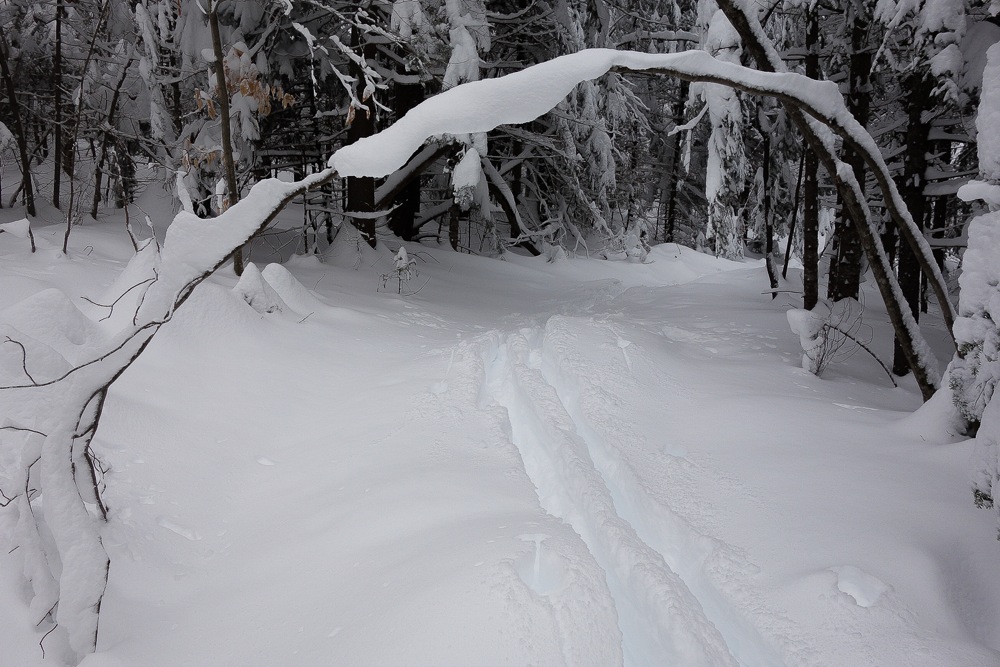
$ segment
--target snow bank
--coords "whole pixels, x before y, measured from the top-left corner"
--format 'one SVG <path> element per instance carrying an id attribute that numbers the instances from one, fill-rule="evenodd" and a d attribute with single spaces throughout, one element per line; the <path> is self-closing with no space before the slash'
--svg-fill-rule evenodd
<path id="1" fill-rule="evenodd" d="M 263 277 L 254 263 L 250 262 L 245 265 L 243 273 L 233 291 L 239 296 L 252 308 L 259 313 L 266 314 L 292 312 L 288 305 L 282 299 L 274 288 Z"/>
<path id="2" fill-rule="evenodd" d="M 26 219 L 21 219 L 16 221 L 0 224 L 0 231 L 9 233 L 19 238 L 28 238 L 30 231 L 30 222 Z"/>

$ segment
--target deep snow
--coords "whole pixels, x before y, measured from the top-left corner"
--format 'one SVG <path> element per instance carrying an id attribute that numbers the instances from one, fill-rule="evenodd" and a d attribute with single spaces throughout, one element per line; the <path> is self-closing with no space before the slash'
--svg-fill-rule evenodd
<path id="1" fill-rule="evenodd" d="M 94 446 L 108 469 L 106 498 L 112 514 L 103 536 L 112 560 L 98 649 L 83 665 L 615 665 L 1000 665 L 1000 555 L 992 514 L 974 509 L 969 488 L 970 444 L 948 433 L 946 400 L 911 415 L 921 402 L 911 381 L 896 390 L 861 352 L 814 378 L 800 368 L 801 347 L 785 318 L 795 296 L 768 297 L 763 266 L 725 262 L 672 245 L 657 246 L 646 263 L 507 257 L 507 262 L 410 245 L 418 274 L 407 283 L 411 297 L 380 289 L 399 243 L 359 258 L 343 236 L 324 261 L 299 257 L 238 283 L 227 269 L 201 287 L 114 387 Z M 68 259 L 57 252 L 61 228 L 36 228 L 40 251 L 29 256 L 26 240 L 0 233 L 0 311 L 43 289 L 58 287 L 77 305 L 83 295 L 99 300 L 132 253 L 120 224 L 98 224 L 74 230 Z M 0 511 L 0 666 L 62 665 L 66 640 L 53 631 L 43 660 L 37 644 L 48 627 L 30 628 L 19 551 L 10 552 L 11 509 Z M 865 318 L 884 357 L 890 348 L 886 318 L 871 291 Z M 245 294 L 282 303 L 273 313 L 257 312 L 243 300 Z M 932 344 L 945 342 L 932 324 L 924 330 Z"/>

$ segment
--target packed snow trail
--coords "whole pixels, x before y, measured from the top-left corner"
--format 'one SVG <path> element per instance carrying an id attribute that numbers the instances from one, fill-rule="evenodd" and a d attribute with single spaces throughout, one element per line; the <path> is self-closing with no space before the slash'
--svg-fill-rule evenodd
<path id="1" fill-rule="evenodd" d="M 300 257 L 261 270 L 256 287 L 222 273 L 203 286 L 112 391 L 95 447 L 108 467 L 106 497 L 113 516 L 103 536 L 113 559 L 99 646 L 83 667 L 243 667 L 247 665 L 520 665 L 594 667 L 669 665 L 959 667 L 1000 664 L 1000 582 L 992 516 L 972 508 L 967 492 L 969 446 L 943 432 L 941 411 L 901 418 L 921 404 L 912 386 L 893 389 L 866 359 L 855 356 L 818 379 L 799 368 L 801 349 L 784 316 L 794 297 L 761 295 L 764 268 L 731 263 L 668 244 L 655 247 L 649 264 L 509 256 L 499 262 L 419 245 L 421 292 L 407 299 L 377 291 L 394 255 L 383 248 L 359 259 L 354 242 L 320 260 Z M 70 297 L 99 297 L 132 248 L 117 223 L 77 229 L 73 240 L 96 248 L 66 260 L 42 230 L 35 256 L 0 234 L 0 310 L 53 285 Z M 22 549 L 9 552 L 10 511 L 0 515 L 0 667 L 62 667 L 59 629 L 47 636 L 44 659 L 22 595 Z M 888 354 L 889 329 L 870 297 L 865 315 Z M 18 461 L 0 451 L 0 472 Z"/>
<path id="2" fill-rule="evenodd" d="M 604 570 L 618 613 L 623 638 L 625 662 L 629 665 L 675 664 L 689 666 L 723 667 L 736 664 L 721 635 L 704 614 L 701 606 L 678 576 L 667 566 L 661 555 L 640 539 L 633 527 L 617 513 L 612 496 L 589 455 L 588 450 L 554 388 L 546 382 L 538 368 L 539 359 L 530 340 L 538 333 L 527 330 L 504 337 L 495 334 L 484 339 L 484 353 L 489 361 L 484 384 L 484 406 L 488 407 L 490 398 L 505 407 L 509 415 L 512 441 L 517 445 L 527 471 L 537 489 L 542 506 L 553 515 L 566 521 L 578 532 Z"/>
<path id="3" fill-rule="evenodd" d="M 754 625 L 765 616 L 759 608 L 753 621 L 713 581 L 715 577 L 730 586 L 755 574 L 754 568 L 725 543 L 697 531 L 666 504 L 660 502 L 633 469 L 637 460 L 648 468 L 660 461 L 683 457 L 655 451 L 623 416 L 620 396 L 643 396 L 633 377 L 637 366 L 648 368 L 650 363 L 641 346 L 621 337 L 612 323 L 591 318 L 552 316 L 532 353 L 546 382 L 553 388 L 611 493 L 618 514 L 632 525 L 640 537 L 659 553 L 688 586 L 742 666 L 776 667 L 787 662 Z M 682 386 L 660 386 L 665 406 L 670 392 L 681 390 Z M 602 355 L 586 354 L 595 348 L 606 352 Z M 661 483 L 669 484 L 666 469 Z M 669 442 L 669 432 L 662 437 Z"/>

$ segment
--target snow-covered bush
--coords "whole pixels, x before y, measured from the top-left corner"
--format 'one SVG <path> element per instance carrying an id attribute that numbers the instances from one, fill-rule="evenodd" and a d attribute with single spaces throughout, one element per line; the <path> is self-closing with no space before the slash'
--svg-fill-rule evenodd
<path id="1" fill-rule="evenodd" d="M 970 423 L 977 424 L 982 420 L 984 411 L 993 396 L 995 386 L 1000 375 L 1000 308 L 1000 214 L 999 210 L 975 217 L 969 227 L 969 245 L 963 259 L 963 272 L 959 280 L 960 288 L 959 317 L 956 321 L 954 332 L 961 356 L 952 361 L 950 383 L 957 407 Z"/>
<path id="2" fill-rule="evenodd" d="M 997 131 L 1000 127 L 1000 43 L 989 48 L 983 79 L 983 89 L 977 121 L 980 180 L 963 187 L 959 194 L 966 200 L 980 199 L 991 209 L 970 222 L 968 247 L 964 256 L 958 317 L 953 331 L 960 350 L 950 367 L 950 384 L 956 405 L 970 424 L 978 425 L 977 444 L 977 468 L 972 481 L 976 504 L 985 507 L 993 506 L 1000 484 L 1000 405 L 992 400 L 1000 373 L 1000 138 Z"/>
<path id="3" fill-rule="evenodd" d="M 821 299 L 813 310 L 791 309 L 786 314 L 792 332 L 799 335 L 803 351 L 801 364 L 803 369 L 820 377 L 829 364 L 851 357 L 859 348 L 866 352 L 881 366 L 895 386 L 895 382 L 887 367 L 873 352 L 867 344 L 871 337 L 871 327 L 864 324 L 861 316 L 864 311 L 863 305 L 852 299 L 844 299 L 832 303 Z"/>
<path id="4" fill-rule="evenodd" d="M 396 254 L 393 258 L 393 269 L 381 276 L 383 290 L 391 280 L 397 281 L 397 294 L 403 294 L 403 285 L 416 276 L 416 260 L 408 255 L 406 248 L 401 246 Z"/>

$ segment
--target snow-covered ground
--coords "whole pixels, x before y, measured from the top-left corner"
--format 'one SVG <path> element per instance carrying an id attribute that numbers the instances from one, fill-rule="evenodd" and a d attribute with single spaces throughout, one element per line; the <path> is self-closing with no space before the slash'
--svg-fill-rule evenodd
<path id="1" fill-rule="evenodd" d="M 283 312 L 259 314 L 232 291 L 237 279 L 226 270 L 202 286 L 113 388 L 94 447 L 105 465 L 110 520 L 103 537 L 112 560 L 97 653 L 84 660 L 85 667 L 336 665 L 687 665 L 946 666 L 1000 665 L 1000 550 L 991 513 L 974 509 L 969 485 L 970 445 L 948 432 L 947 410 L 933 403 L 923 409 L 912 381 L 895 390 L 878 367 L 860 351 L 817 378 L 800 369 L 801 346 L 785 320 L 795 295 L 769 299 L 763 266 L 725 262 L 671 244 L 655 247 L 648 264 L 508 256 L 507 262 L 411 245 L 418 272 L 397 295 L 394 280 L 382 289 L 397 244 L 359 257 L 343 234 L 324 260 L 297 257 L 262 273 L 285 306 Z M 28 255 L 25 240 L 0 233 L 0 311 L 47 287 L 100 300 L 132 251 L 117 221 L 77 228 L 68 258 L 60 255 L 61 228 L 38 228 L 39 253 Z M 11 551 L 12 510 L 0 511 L 0 666 L 64 665 L 65 641 L 58 629 L 46 638 L 29 623 L 20 551 Z M 876 292 L 869 292 L 864 322 L 875 329 L 875 349 L 886 358 L 891 343 Z M 946 361 L 947 349 L 932 319 L 927 334 Z"/>

